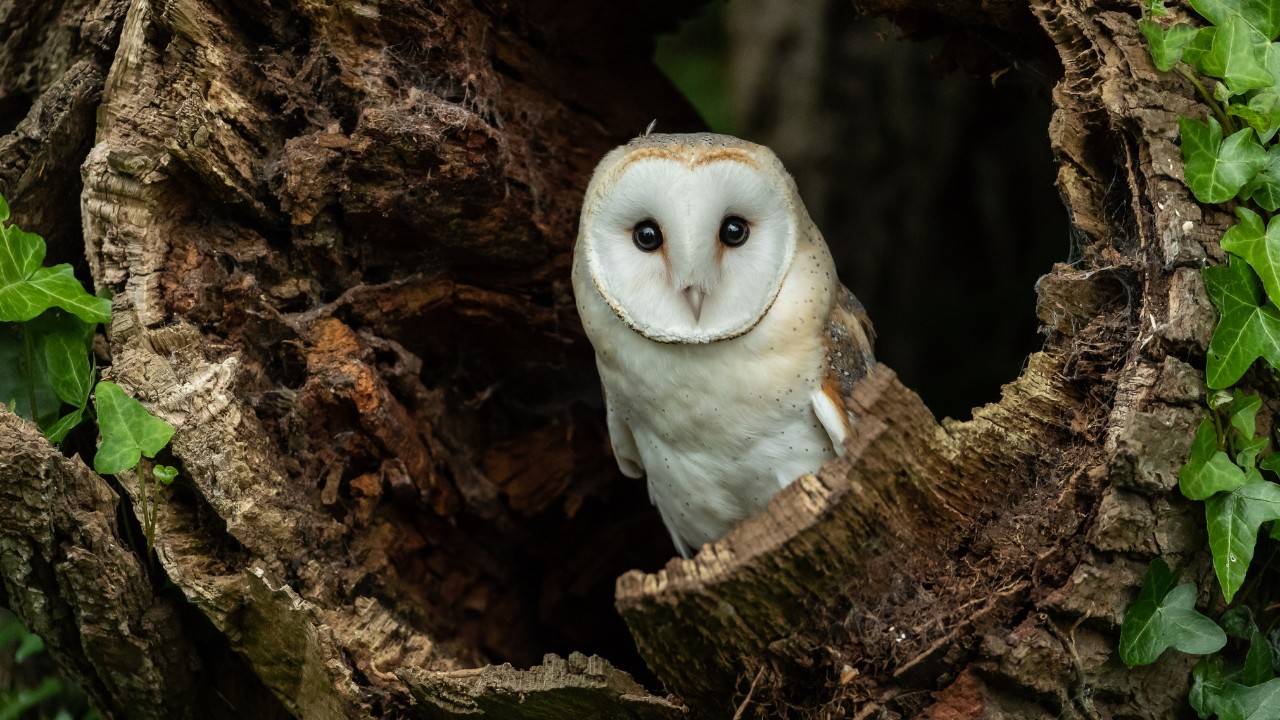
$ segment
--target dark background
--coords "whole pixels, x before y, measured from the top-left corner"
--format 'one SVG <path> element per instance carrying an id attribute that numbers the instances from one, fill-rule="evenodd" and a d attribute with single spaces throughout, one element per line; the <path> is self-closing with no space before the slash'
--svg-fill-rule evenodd
<path id="1" fill-rule="evenodd" d="M 995 47 L 957 51 L 923 37 L 904 38 L 904 32 L 884 21 L 860 18 L 848 0 L 736 0 L 714 3 L 659 41 L 655 59 L 712 128 L 770 146 L 793 173 L 810 213 L 831 246 L 842 280 L 865 304 L 878 331 L 877 354 L 941 417 L 969 418 L 972 407 L 998 399 L 1000 386 L 1016 377 L 1028 353 L 1040 348 L 1034 300 L 1034 283 L 1056 261 L 1069 261 L 1071 242 L 1065 210 L 1058 195 L 1048 138 L 1051 80 L 1038 70 L 1003 61 Z M 691 129 L 663 127 L 668 133 Z"/>

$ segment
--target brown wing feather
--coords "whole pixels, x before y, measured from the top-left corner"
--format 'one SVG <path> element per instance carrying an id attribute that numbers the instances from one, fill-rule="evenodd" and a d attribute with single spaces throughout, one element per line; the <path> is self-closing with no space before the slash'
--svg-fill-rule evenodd
<path id="1" fill-rule="evenodd" d="M 826 355 L 826 370 L 824 374 L 823 391 L 841 410 L 845 409 L 843 398 L 850 393 L 855 382 L 864 376 L 875 361 L 873 352 L 874 330 L 866 311 L 851 291 L 840 284 L 837 291 L 837 296 L 825 329 L 824 343 Z"/>

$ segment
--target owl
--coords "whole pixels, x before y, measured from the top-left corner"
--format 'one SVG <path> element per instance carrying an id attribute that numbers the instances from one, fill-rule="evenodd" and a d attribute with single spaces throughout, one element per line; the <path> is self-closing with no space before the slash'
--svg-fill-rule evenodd
<path id="1" fill-rule="evenodd" d="M 780 489 L 839 453 L 854 421 L 842 399 L 873 363 L 873 329 L 860 303 L 838 280 L 830 253 L 782 163 L 768 148 L 729 136 L 710 134 L 646 134 L 612 151 L 600 161 L 586 190 L 574 252 L 572 278 L 577 308 L 594 351 L 604 393 L 610 444 L 623 475 L 647 479 L 649 494 L 681 555 L 724 536 L 738 521 L 761 510 Z"/>

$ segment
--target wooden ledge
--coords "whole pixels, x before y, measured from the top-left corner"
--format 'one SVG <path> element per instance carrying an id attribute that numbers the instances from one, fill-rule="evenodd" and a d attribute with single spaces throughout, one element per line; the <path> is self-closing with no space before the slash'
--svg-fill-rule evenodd
<path id="1" fill-rule="evenodd" d="M 847 402 L 858 419 L 846 444 L 846 452 L 813 475 L 805 475 L 777 495 L 764 512 L 743 522 L 721 541 L 703 547 L 692 560 L 674 559 L 658 573 L 628 572 L 616 582 L 616 603 L 649 667 L 686 702 L 705 710 L 723 713 L 723 699 L 732 695 L 746 661 L 812 618 L 840 596 L 876 597 L 888 592 L 894 575 L 884 569 L 895 562 L 911 563 L 944 554 L 958 531 L 1023 487 L 1032 478 L 1031 462 L 1048 438 L 1066 423 L 1059 415 L 1069 406 L 1057 361 L 1043 354 L 1033 355 L 1023 376 L 1005 388 L 1003 401 L 976 410 L 973 421 L 939 424 L 917 395 L 901 383 L 891 369 L 880 364 L 855 386 Z"/>

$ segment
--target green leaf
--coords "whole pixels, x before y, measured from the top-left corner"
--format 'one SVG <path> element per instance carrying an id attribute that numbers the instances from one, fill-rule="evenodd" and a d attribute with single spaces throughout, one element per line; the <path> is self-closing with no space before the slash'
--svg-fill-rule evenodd
<path id="1" fill-rule="evenodd" d="M 7 697 L 5 703 L 0 704 L 0 720 L 17 720 L 25 716 L 27 711 L 34 708 L 56 696 L 64 691 L 63 683 L 59 678 L 52 676 L 47 676 L 34 688 L 24 688 Z"/>
<path id="2" fill-rule="evenodd" d="M 1140 23 L 1140 29 L 1147 40 L 1154 63 L 1159 71 L 1168 71 L 1179 62 L 1186 48 L 1196 36 L 1198 29 L 1186 23 L 1179 23 L 1166 29 L 1154 21 L 1143 19 Z"/>
<path id="3" fill-rule="evenodd" d="M 1245 393 L 1237 389 L 1233 391 L 1232 400 L 1225 409 L 1225 413 L 1229 436 L 1229 444 L 1235 456 L 1235 463 L 1248 473 L 1253 471 L 1258 455 L 1269 449 L 1271 440 L 1266 435 L 1256 436 L 1256 417 L 1262 403 L 1261 397 L 1255 393 Z M 1256 480 L 1263 479 L 1257 476 Z"/>
<path id="4" fill-rule="evenodd" d="M 1217 31 L 1216 27 L 1208 26 L 1199 28 L 1196 35 L 1185 49 L 1183 53 L 1182 60 L 1200 69 L 1204 58 L 1210 50 Z"/>
<path id="5" fill-rule="evenodd" d="M 110 315 L 110 301 L 89 294 L 74 276 L 71 266 L 66 264 L 49 267 L 41 267 L 46 251 L 44 240 L 35 234 L 24 232 L 16 227 L 0 225 L 0 321 L 22 322 L 34 318 L 51 307 L 59 307 L 90 323 L 106 323 Z"/>
<path id="6" fill-rule="evenodd" d="M 1241 639 L 1249 639 L 1259 630 L 1251 609 L 1247 606 L 1242 605 L 1226 610 L 1219 619 L 1219 623 L 1230 637 Z"/>
<path id="7" fill-rule="evenodd" d="M 1201 58 L 1200 67 L 1206 74 L 1223 79 L 1231 91 L 1236 94 L 1272 86 L 1276 81 L 1266 67 L 1264 53 L 1268 39 L 1238 15 L 1232 15 L 1224 24 L 1218 24 L 1218 31 L 1213 39 L 1209 52 Z"/>
<path id="8" fill-rule="evenodd" d="M 1256 416 L 1262 405 L 1261 396 L 1255 393 L 1246 393 L 1237 389 L 1233 391 L 1232 401 L 1226 411 L 1229 426 L 1239 439 L 1252 439 L 1256 433 Z"/>
<path id="9" fill-rule="evenodd" d="M 1206 203 L 1221 203 L 1231 199 L 1261 170 L 1267 159 L 1266 151 L 1256 141 L 1253 128 L 1245 128 L 1223 140 L 1221 128 L 1216 119 L 1209 118 L 1207 124 L 1188 118 L 1179 118 L 1182 141 L 1181 147 L 1184 161 L 1184 173 L 1187 184 L 1199 201 Z"/>
<path id="10" fill-rule="evenodd" d="M 94 326 L 60 310 L 50 310 L 26 325 L 36 336 L 41 347 L 50 382 L 61 400 L 74 407 L 84 407 L 92 387 L 92 367 L 90 361 L 90 351 Z"/>
<path id="11" fill-rule="evenodd" d="M 1219 493 L 1205 501 L 1206 521 L 1215 570 L 1226 601 L 1230 603 L 1244 581 L 1255 550 L 1259 528 L 1265 522 L 1280 519 L 1280 485 L 1263 480 L 1242 486 L 1230 492 Z"/>
<path id="12" fill-rule="evenodd" d="M 169 465 L 156 465 L 153 469 L 153 474 L 162 485 L 170 485 L 176 478 L 178 474 L 177 468 Z"/>
<path id="13" fill-rule="evenodd" d="M 0 193 L 0 224 L 8 220 L 10 216 L 10 209 L 3 195 Z"/>
<path id="14" fill-rule="evenodd" d="M 60 418 L 42 431 L 51 443 L 57 444 L 61 443 L 70 432 L 82 422 L 84 414 L 84 407 L 78 407 Z"/>
<path id="15" fill-rule="evenodd" d="M 1276 473 L 1280 473 L 1280 453 L 1273 453 L 1263 458 L 1259 465 L 1264 470 Z"/>
<path id="16" fill-rule="evenodd" d="M 1207 654 L 1222 649 L 1228 638 L 1219 626 L 1210 619 L 1195 610 L 1196 588 L 1190 582 L 1173 588 L 1176 576 L 1161 559 L 1156 558 L 1148 568 L 1139 596 L 1127 612 L 1122 627 L 1119 649 L 1121 658 L 1128 667 L 1153 663 L 1167 648 L 1172 647 L 1189 654 Z"/>
<path id="17" fill-rule="evenodd" d="M 14 660 L 19 663 L 36 656 L 43 652 L 45 648 L 44 642 L 37 634 L 27 632 L 23 637 L 14 655 Z"/>
<path id="18" fill-rule="evenodd" d="M 1221 245 L 1223 249 L 1244 259 L 1260 278 L 1269 297 L 1280 298 L 1280 224 L 1274 220 L 1264 227 L 1264 221 L 1258 214 L 1244 207 L 1239 207 L 1236 212 L 1239 222 L 1228 229 L 1221 239 Z"/>
<path id="19" fill-rule="evenodd" d="M 1265 436 L 1257 436 L 1248 440 L 1237 440 L 1235 446 L 1236 450 L 1235 463 L 1247 473 L 1256 472 L 1255 466 L 1259 455 L 1270 448 L 1270 439 Z M 1259 475 L 1258 480 L 1262 479 Z"/>
<path id="20" fill-rule="evenodd" d="M 1280 209 L 1280 146 L 1274 146 L 1268 150 L 1266 160 L 1259 171 L 1242 189 L 1240 195 L 1253 200 L 1270 213 Z M 1270 129 L 1268 138 L 1274 135 L 1280 123 Z M 1280 103 L 1276 103 L 1276 109 L 1280 111 Z M 1228 107 L 1235 108 L 1239 106 L 1232 105 Z M 1272 122 L 1269 118 L 1266 122 Z"/>
<path id="21" fill-rule="evenodd" d="M 1164 0 L 1147 0 L 1146 5 L 1146 11 L 1148 15 L 1159 17 L 1167 14 L 1167 10 L 1164 5 Z"/>
<path id="22" fill-rule="evenodd" d="M 23 334 L 29 332 L 20 325 L 0 323 L 0 367 L 5 369 L 0 375 L 0 404 L 10 407 L 16 414 L 41 426 L 54 422 L 58 416 L 60 401 L 49 381 L 48 373 L 44 365 L 44 356 L 33 340 L 29 352 Z"/>
<path id="23" fill-rule="evenodd" d="M 101 474 L 118 474 L 136 466 L 142 456 L 152 457 L 168 443 L 175 430 L 170 424 L 148 412 L 138 401 L 130 397 L 115 383 L 103 381 L 96 385 L 95 400 L 102 439 L 94 459 L 94 469 Z"/>
<path id="24" fill-rule="evenodd" d="M 1197 13 L 1215 25 L 1220 26 L 1227 24 L 1234 18 L 1239 18 L 1268 40 L 1274 40 L 1280 33 L 1280 4 L 1275 0 L 1190 0 L 1190 4 Z"/>
<path id="25" fill-rule="evenodd" d="M 1222 692 L 1217 702 L 1217 711 L 1219 720 L 1275 720 L 1280 717 L 1280 679 L 1274 679 L 1260 685 L 1248 687 L 1234 683 L 1228 683 Z"/>
<path id="26" fill-rule="evenodd" d="M 1274 367 L 1280 367 L 1280 310 L 1270 303 L 1264 303 L 1257 277 L 1246 263 L 1234 259 L 1229 264 L 1205 268 L 1202 273 L 1210 299 L 1219 311 L 1220 319 L 1210 343 L 1206 361 L 1206 380 L 1209 388 L 1214 389 L 1229 387 L 1235 384 L 1258 357 L 1264 358 Z"/>
<path id="27" fill-rule="evenodd" d="M 1193 679 L 1188 698 L 1191 705 L 1199 717 L 1205 720 L 1218 712 L 1219 705 L 1228 682 L 1221 656 L 1215 655 L 1201 659 L 1194 667 L 1192 675 Z"/>
<path id="28" fill-rule="evenodd" d="M 1255 93 L 1245 104 L 1235 103 L 1228 104 L 1225 109 L 1228 114 L 1242 119 L 1257 132 L 1261 143 L 1269 143 L 1280 129 L 1280 95 L 1276 91 L 1276 86 Z M 1275 77 L 1277 70 L 1270 70 Z"/>
<path id="29" fill-rule="evenodd" d="M 1232 490 L 1245 484 L 1247 480 L 1244 472 L 1231 461 L 1227 454 L 1218 448 L 1216 429 L 1211 418 L 1205 418 L 1198 427 L 1192 445 L 1189 459 L 1179 471 L 1179 487 L 1184 496 L 1194 500 L 1203 500 L 1221 491 Z"/>
<path id="30" fill-rule="evenodd" d="M 1241 675 L 1241 683 L 1248 686 L 1258 685 L 1275 677 L 1273 666 L 1272 648 L 1264 635 L 1259 631 L 1255 630 L 1250 637 L 1250 643 Z"/>

